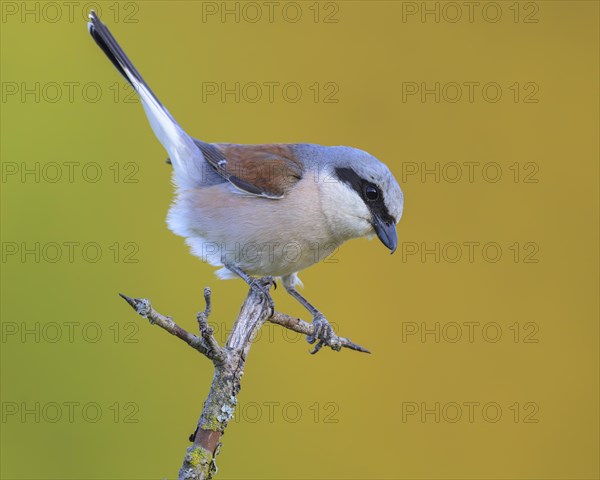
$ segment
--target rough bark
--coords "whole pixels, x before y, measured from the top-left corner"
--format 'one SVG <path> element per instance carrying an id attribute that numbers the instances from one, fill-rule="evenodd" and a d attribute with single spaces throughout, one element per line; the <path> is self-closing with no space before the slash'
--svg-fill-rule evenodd
<path id="1" fill-rule="evenodd" d="M 179 471 L 178 480 L 200 480 L 211 479 L 217 472 L 216 459 L 221 447 L 220 439 L 234 413 L 246 359 L 254 337 L 265 322 L 269 321 L 302 334 L 310 335 L 314 332 L 312 325 L 300 319 L 276 312 L 268 319 L 269 309 L 262 295 L 252 288 L 243 304 L 224 347 L 219 346 L 207 321 L 211 310 L 211 289 L 205 288 L 204 295 L 206 306 L 205 310 L 197 315 L 199 335 L 192 334 L 175 323 L 172 319 L 157 312 L 152 306 L 149 300 L 121 295 L 141 316 L 180 339 L 212 361 L 215 369 L 210 390 L 203 407 L 195 433 L 189 438 L 193 443 L 186 451 L 182 467 Z M 342 347 L 368 353 L 365 349 L 340 336 Z M 265 284 L 265 288 L 269 289 L 270 285 Z"/>

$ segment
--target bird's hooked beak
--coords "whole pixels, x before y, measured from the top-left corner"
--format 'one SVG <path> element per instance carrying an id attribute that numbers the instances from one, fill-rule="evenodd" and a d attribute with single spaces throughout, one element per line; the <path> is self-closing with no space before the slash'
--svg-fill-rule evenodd
<path id="1" fill-rule="evenodd" d="M 380 240 L 391 252 L 393 254 L 397 248 L 398 240 L 395 223 L 391 222 L 385 222 L 375 214 L 372 221 L 372 225 L 377 235 Z"/>

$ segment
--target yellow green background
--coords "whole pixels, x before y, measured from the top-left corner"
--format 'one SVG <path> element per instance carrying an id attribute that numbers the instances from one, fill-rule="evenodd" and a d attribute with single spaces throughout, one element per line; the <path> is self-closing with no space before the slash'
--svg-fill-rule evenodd
<path id="1" fill-rule="evenodd" d="M 103 18 L 161 100 L 188 131 L 203 140 L 243 143 L 304 142 L 362 147 L 387 163 L 400 181 L 405 194 L 405 214 L 397 229 L 401 243 L 498 242 L 504 256 L 494 264 L 477 255 L 472 263 L 390 256 L 378 241 L 358 240 L 345 245 L 330 263 L 317 265 L 302 274 L 306 296 L 324 311 L 340 333 L 371 349 L 373 355 L 326 351 L 311 357 L 304 339 L 286 343 L 279 328 L 271 325 L 251 350 L 239 400 L 246 407 L 225 433 L 217 478 L 235 479 L 598 478 L 598 2 L 541 1 L 517 9 L 536 9 L 535 23 L 514 22 L 514 2 L 500 2 L 504 17 L 492 24 L 476 12 L 474 22 L 420 21 L 418 15 L 402 21 L 403 1 L 344 1 L 320 5 L 337 23 L 314 22 L 314 2 L 299 2 L 304 18 L 292 24 L 277 13 L 273 22 L 202 20 L 203 2 L 140 1 L 134 7 L 101 1 Z M 104 415 L 96 424 L 82 420 L 52 422 L 10 415 L 1 424 L 1 477 L 7 479 L 174 479 L 210 383 L 212 368 L 205 358 L 135 315 L 116 293 L 149 297 L 157 308 L 193 332 L 205 285 L 214 291 L 213 321 L 231 326 L 247 289 L 240 281 L 219 281 L 164 224 L 172 193 L 165 152 L 152 134 L 139 104 L 123 102 L 124 82 L 88 36 L 80 3 L 71 22 L 65 5 L 58 21 L 17 14 L 2 19 L 0 76 L 4 87 L 97 82 L 103 91 L 99 102 L 85 101 L 78 86 L 72 101 L 64 94 L 56 103 L 17 94 L 1 99 L 1 162 L 42 168 L 49 162 L 103 165 L 101 181 L 48 182 L 9 176 L 2 183 L 2 242 L 46 245 L 50 242 L 98 242 L 104 255 L 96 264 L 82 260 L 50 262 L 10 256 L 2 262 L 2 328 L 41 328 L 49 322 L 77 325 L 74 342 L 6 336 L 1 345 L 1 399 L 4 405 L 46 406 L 54 402 L 100 403 Z M 301 102 L 202 100 L 202 82 L 297 82 L 304 88 Z M 501 101 L 403 101 L 402 82 L 496 82 L 504 88 Z M 449 162 L 497 162 L 503 168 L 503 179 L 491 184 L 478 175 L 472 183 L 401 177 L 406 162 L 444 165 Z M 453 402 L 496 402 L 503 407 L 503 417 L 494 424 L 477 415 L 472 423 L 401 417 L 405 402 L 446 405 Z M 504 332 L 501 341 L 447 342 L 401 337 L 407 324 L 498 323 Z M 337 103 L 312 102 L 308 85 L 337 83 Z M 537 84 L 536 103 L 514 102 L 508 87 L 516 82 Z M 513 182 L 509 166 L 536 162 L 538 183 Z M 536 243 L 538 263 L 513 262 L 510 244 Z M 110 245 L 138 244 L 137 263 L 114 262 Z M 117 162 L 122 174 L 128 161 L 138 164 L 137 183 L 114 182 L 109 167 Z M 514 422 L 510 404 L 537 404 L 536 423 Z M 510 325 L 537 324 L 536 343 L 513 342 Z M 279 289 L 274 295 L 278 310 L 307 318 L 300 306 Z M 101 326 L 102 338 L 94 344 L 84 340 L 80 329 L 92 321 Z M 136 423 L 123 422 L 127 402 L 137 404 Z M 42 8 L 45 4 L 15 2 L 18 8 Z M 109 407 L 117 402 L 121 415 L 117 424 Z M 301 417 L 296 423 L 288 419 L 299 405 Z M 136 23 L 124 23 L 123 15 L 133 12 Z M 119 84 L 120 99 L 113 100 L 115 81 Z M 136 343 L 125 342 L 123 336 L 132 332 Z"/>

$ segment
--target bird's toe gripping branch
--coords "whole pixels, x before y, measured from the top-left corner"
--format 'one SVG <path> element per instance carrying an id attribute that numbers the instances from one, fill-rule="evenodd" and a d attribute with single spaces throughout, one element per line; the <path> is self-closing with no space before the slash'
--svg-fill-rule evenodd
<path id="1" fill-rule="evenodd" d="M 346 338 L 337 336 L 330 325 L 321 314 L 322 320 L 317 315 L 311 324 L 298 318 L 283 314 L 279 312 L 275 312 L 274 314 L 268 321 L 307 336 L 309 343 L 313 343 L 318 340 L 320 341 L 310 353 L 316 353 L 324 346 L 328 346 L 334 350 L 338 351 L 344 348 L 364 353 L 371 353 L 370 351 Z M 321 344 L 322 336 L 329 338 L 329 342 L 323 339 Z M 321 333 L 314 331 L 320 328 Z M 323 324 L 327 323 L 328 328 Z M 327 332 L 323 331 L 327 328 Z M 312 338 L 315 339 L 311 342 Z"/>
<path id="2" fill-rule="evenodd" d="M 275 307 L 274 302 L 269 292 L 270 287 L 273 286 L 276 290 L 277 284 L 273 276 L 268 276 L 266 277 L 252 279 L 249 283 L 250 287 L 262 296 L 262 297 L 266 302 L 269 308 L 269 312 L 268 317 L 272 317 L 275 312 Z"/>
<path id="3" fill-rule="evenodd" d="M 312 334 L 307 336 L 307 341 L 311 344 L 317 342 L 314 348 L 310 353 L 315 354 L 319 352 L 323 346 L 328 346 L 335 351 L 340 351 L 342 347 L 342 344 L 339 337 L 335 333 L 332 327 L 323 314 L 319 313 L 314 318 L 312 324 L 314 330 Z"/>

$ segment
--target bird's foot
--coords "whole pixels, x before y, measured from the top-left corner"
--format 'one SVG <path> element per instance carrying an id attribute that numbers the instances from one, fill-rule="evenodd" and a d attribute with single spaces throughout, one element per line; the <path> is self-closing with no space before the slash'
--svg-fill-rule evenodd
<path id="1" fill-rule="evenodd" d="M 314 348 L 310 353 L 315 354 L 324 346 L 328 346 L 336 351 L 340 351 L 342 347 L 340 339 L 335 333 L 332 327 L 322 313 L 317 313 L 313 318 L 312 324 L 314 328 L 313 334 L 307 336 L 307 341 L 311 344 L 317 343 Z"/>
<path id="2" fill-rule="evenodd" d="M 274 302 L 269 292 L 269 289 L 272 285 L 276 290 L 277 286 L 275 279 L 271 276 L 266 276 L 268 277 L 264 277 L 253 279 L 250 283 L 250 287 L 257 293 L 266 301 L 270 311 L 268 317 L 269 318 L 273 316 L 274 312 Z"/>

